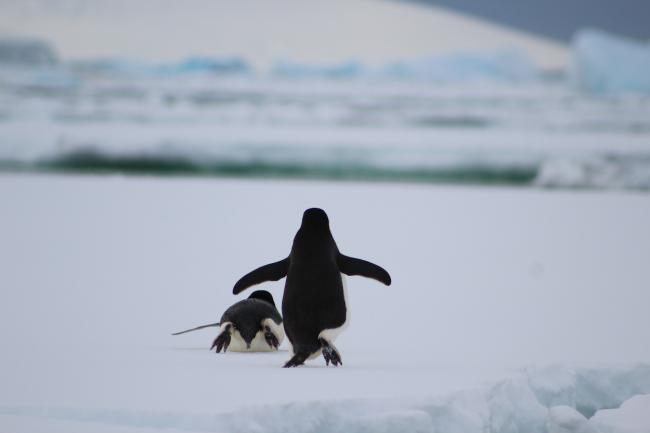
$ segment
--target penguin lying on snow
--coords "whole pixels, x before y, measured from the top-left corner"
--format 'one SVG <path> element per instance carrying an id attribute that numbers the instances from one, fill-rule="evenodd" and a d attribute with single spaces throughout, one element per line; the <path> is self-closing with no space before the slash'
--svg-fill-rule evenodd
<path id="1" fill-rule="evenodd" d="M 220 322 L 204 325 L 173 334 L 178 335 L 197 330 L 210 327 L 219 327 L 219 333 L 213 342 L 210 350 L 215 349 L 218 354 L 222 349 L 224 353 L 228 350 L 235 352 L 260 352 L 277 350 L 284 338 L 282 319 L 276 307 L 272 296 L 268 291 L 260 290 L 252 293 L 249 297 L 234 304 L 223 313 Z"/>
<path id="2" fill-rule="evenodd" d="M 391 278 L 387 271 L 372 263 L 359 259 L 346 256 L 340 253 L 330 231 L 328 217 L 322 209 L 312 208 L 304 212 L 301 226 L 295 236 L 290 254 L 287 258 L 261 267 L 242 277 L 234 286 L 233 293 L 237 294 L 249 287 L 267 281 L 276 281 L 286 276 L 282 309 L 285 331 L 292 346 L 293 357 L 283 367 L 294 367 L 300 365 L 322 353 L 328 366 L 331 361 L 334 366 L 342 365 L 341 356 L 333 343 L 338 334 L 344 329 L 348 321 L 348 313 L 346 287 L 343 274 L 358 275 L 375 279 L 387 285 L 391 285 Z"/>

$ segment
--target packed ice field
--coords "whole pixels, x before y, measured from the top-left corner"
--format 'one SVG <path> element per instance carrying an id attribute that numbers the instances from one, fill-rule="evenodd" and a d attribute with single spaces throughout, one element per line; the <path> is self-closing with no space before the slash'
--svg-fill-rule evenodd
<path id="1" fill-rule="evenodd" d="M 647 304 L 650 201 L 641 193 L 536 190 L 532 189 L 449 187 L 422 185 L 100 176 L 3 174 L 0 180 L 2 214 L 0 258 L 3 265 L 0 313 L 3 360 L 1 372 L 0 423 L 5 431 L 76 432 L 228 431 L 321 432 L 328 431 L 525 432 L 648 432 L 650 378 Z M 328 368 L 321 357 L 296 370 L 280 368 L 289 358 L 286 343 L 273 353 L 215 353 L 208 350 L 215 336 L 211 329 L 174 337 L 171 332 L 218 320 L 226 307 L 249 294 L 231 295 L 232 286 L 244 273 L 287 254 L 304 209 L 316 205 L 327 210 L 340 251 L 382 264 L 394 279 L 390 288 L 360 277 L 348 277 L 351 324 L 336 342 L 345 366 Z M 281 304 L 283 281 L 263 285 Z"/>
<path id="2" fill-rule="evenodd" d="M 572 50 L 573 68 L 555 76 L 536 68 L 524 52 L 509 50 L 487 54 L 461 53 L 368 66 L 354 61 L 331 65 L 311 65 L 282 60 L 266 71 L 256 70 L 243 59 L 192 58 L 174 63 L 150 63 L 115 59 L 68 61 L 44 67 L 13 66 L 3 68 L 0 74 L 0 169 L 7 171 L 40 171 L 109 172 L 219 176 L 307 178 L 516 185 L 543 188 L 570 188 L 647 190 L 650 186 L 650 101 L 644 63 L 649 51 L 646 46 L 588 30 L 577 35 Z M 628 63 L 639 67 L 620 69 Z"/>

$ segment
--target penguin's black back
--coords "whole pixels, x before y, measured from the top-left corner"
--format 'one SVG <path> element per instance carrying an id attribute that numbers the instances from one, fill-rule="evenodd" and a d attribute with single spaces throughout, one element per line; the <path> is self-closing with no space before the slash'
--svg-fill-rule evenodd
<path id="1" fill-rule="evenodd" d="M 219 323 L 232 322 L 240 326 L 246 323 L 260 324 L 263 319 L 269 318 L 278 324 L 282 323 L 282 318 L 274 304 L 262 299 L 250 298 L 239 301 L 229 307 L 223 314 Z"/>
<path id="2" fill-rule="evenodd" d="M 282 305 L 285 331 L 293 346 L 295 352 L 313 353 L 319 349 L 318 335 L 321 331 L 342 326 L 346 319 L 346 306 L 341 274 L 337 262 L 339 251 L 329 229 L 329 223 L 325 212 L 320 209 L 308 209 L 304 214 L 302 224 L 295 236 L 291 252 Z"/>

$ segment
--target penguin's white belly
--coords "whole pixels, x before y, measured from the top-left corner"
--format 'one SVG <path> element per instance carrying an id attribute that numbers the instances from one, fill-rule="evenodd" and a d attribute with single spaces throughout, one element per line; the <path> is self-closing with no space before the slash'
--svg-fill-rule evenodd
<path id="1" fill-rule="evenodd" d="M 277 349 L 268 344 L 264 336 L 264 331 L 260 330 L 252 341 L 250 347 L 247 346 L 245 341 L 237 330 L 231 331 L 231 341 L 226 351 L 239 352 L 263 352 L 276 351 Z M 285 335 L 282 324 L 277 324 L 271 319 L 264 319 L 261 324 L 262 328 L 269 327 L 271 331 L 275 336 L 280 344 L 283 342 Z"/>
<path id="2" fill-rule="evenodd" d="M 231 340 L 229 345 L 226 351 L 235 352 L 264 352 L 275 351 L 276 349 L 272 348 L 266 341 L 264 337 L 264 333 L 261 331 L 258 332 L 255 337 L 251 342 L 250 347 L 247 347 L 245 340 L 241 336 L 238 331 L 231 332 Z"/>

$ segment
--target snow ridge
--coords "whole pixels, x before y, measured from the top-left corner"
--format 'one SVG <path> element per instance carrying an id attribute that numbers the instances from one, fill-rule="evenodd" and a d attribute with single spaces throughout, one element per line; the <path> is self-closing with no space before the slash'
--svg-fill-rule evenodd
<path id="1" fill-rule="evenodd" d="M 415 400 L 390 400 L 318 401 L 245 408 L 229 413 L 215 414 L 159 413 L 128 410 L 96 410 L 69 408 L 0 407 L 0 414 L 29 416 L 72 421 L 91 422 L 140 428 L 173 429 L 192 431 L 246 432 L 264 433 L 281 432 L 289 433 L 370 432 L 484 433 L 489 432 L 512 433 L 571 433 L 622 432 L 637 433 L 650 432 L 650 364 L 641 364 L 632 367 L 602 368 L 571 368 L 564 366 L 552 366 L 527 369 L 497 383 L 440 397 Z"/>

